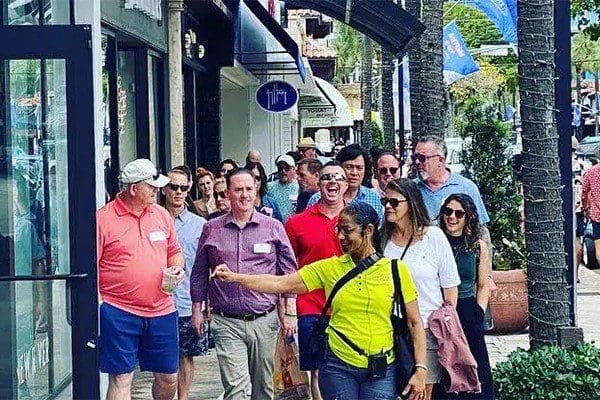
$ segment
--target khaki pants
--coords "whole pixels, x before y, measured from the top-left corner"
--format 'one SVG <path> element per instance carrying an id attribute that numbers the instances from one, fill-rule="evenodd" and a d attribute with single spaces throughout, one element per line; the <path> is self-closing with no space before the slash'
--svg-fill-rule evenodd
<path id="1" fill-rule="evenodd" d="M 247 399 L 256 400 L 270 400 L 273 396 L 273 387 L 272 383 L 274 352 L 279 329 L 279 320 L 276 312 L 272 312 L 253 321 L 247 321 L 224 317 L 214 314 L 211 329 L 214 337 L 222 384 L 225 390 L 224 399 L 229 400 Z"/>

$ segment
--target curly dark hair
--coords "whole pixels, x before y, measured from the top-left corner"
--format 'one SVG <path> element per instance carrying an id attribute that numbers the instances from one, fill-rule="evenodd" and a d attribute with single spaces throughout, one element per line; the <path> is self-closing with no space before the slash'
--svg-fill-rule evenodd
<path id="1" fill-rule="evenodd" d="M 447 229 L 443 212 L 444 208 L 452 201 L 456 201 L 460 203 L 465 212 L 465 226 L 462 235 L 465 241 L 466 250 L 471 251 L 478 251 L 479 247 L 479 240 L 481 236 L 481 226 L 476 206 L 473 200 L 469 195 L 462 193 L 457 193 L 447 197 L 443 203 L 440 210 L 439 227 L 446 233 Z"/>

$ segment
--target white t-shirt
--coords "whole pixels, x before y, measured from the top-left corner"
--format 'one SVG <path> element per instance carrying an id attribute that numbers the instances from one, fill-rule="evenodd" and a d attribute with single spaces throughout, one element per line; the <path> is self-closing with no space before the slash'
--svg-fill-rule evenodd
<path id="1" fill-rule="evenodd" d="M 418 292 L 418 301 L 420 313 L 425 327 L 428 327 L 428 316 L 443 305 L 443 297 L 442 288 L 449 288 L 458 286 L 461 282 L 454 256 L 450 245 L 444 233 L 439 227 L 429 226 L 422 240 L 416 243 L 411 244 L 404 257 L 403 261 L 407 264 Z M 390 240 L 385 247 L 384 256 L 390 259 L 399 259 L 404 251 L 404 247 L 397 246 Z"/>

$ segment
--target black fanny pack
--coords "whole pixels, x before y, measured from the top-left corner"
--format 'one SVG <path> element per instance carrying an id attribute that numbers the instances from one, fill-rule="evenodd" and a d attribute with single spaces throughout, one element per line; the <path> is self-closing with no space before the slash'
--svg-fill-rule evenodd
<path id="1" fill-rule="evenodd" d="M 336 282 L 328 298 L 319 318 L 316 323 L 309 339 L 309 352 L 311 359 L 316 361 L 319 365 L 324 360 L 326 352 L 328 339 L 326 331 L 329 323 L 329 320 L 326 315 L 328 310 L 331 306 L 333 300 L 338 291 L 348 282 L 359 274 L 367 269 L 377 262 L 381 257 L 379 254 L 375 253 L 363 260 Z M 337 334 L 339 331 L 335 330 Z"/>

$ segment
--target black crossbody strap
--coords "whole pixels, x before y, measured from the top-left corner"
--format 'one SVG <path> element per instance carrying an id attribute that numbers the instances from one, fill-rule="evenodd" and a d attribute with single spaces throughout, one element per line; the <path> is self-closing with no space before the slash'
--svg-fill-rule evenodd
<path id="1" fill-rule="evenodd" d="M 406 308 L 404 299 L 402 291 L 401 281 L 399 276 L 398 267 L 398 260 L 394 259 L 392 262 L 392 274 L 394 286 L 394 296 L 395 302 L 396 312 L 403 322 L 403 326 L 406 322 Z M 413 237 L 411 237 L 408 242 L 400 258 L 401 261 L 405 256 L 408 249 L 412 243 Z M 398 313 L 398 306 L 400 309 L 400 313 Z"/>
<path id="2" fill-rule="evenodd" d="M 362 272 L 370 267 L 382 257 L 379 254 L 375 253 L 368 257 L 363 260 L 351 270 L 338 280 L 332 289 L 327 299 L 324 307 L 320 316 L 320 318 L 325 318 L 328 310 L 331 306 L 333 300 L 338 291 L 348 282 Z"/>

